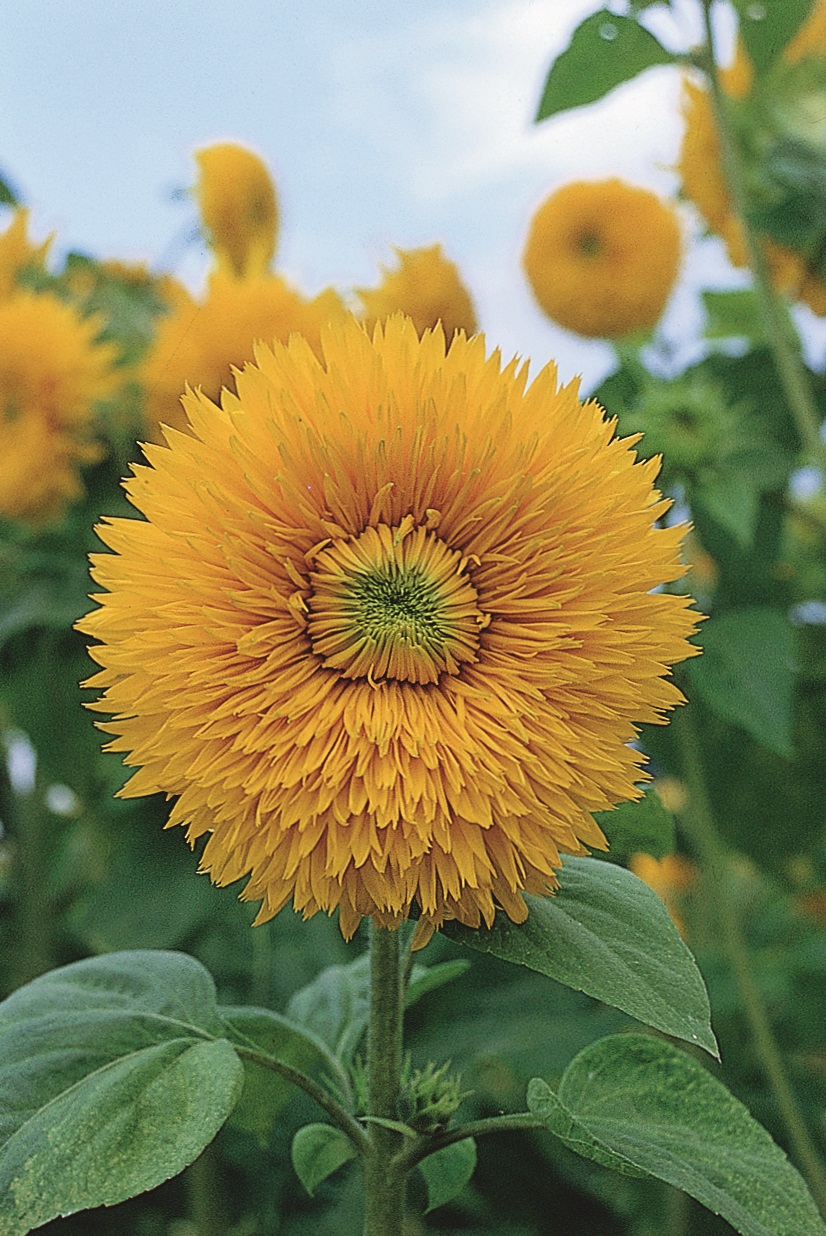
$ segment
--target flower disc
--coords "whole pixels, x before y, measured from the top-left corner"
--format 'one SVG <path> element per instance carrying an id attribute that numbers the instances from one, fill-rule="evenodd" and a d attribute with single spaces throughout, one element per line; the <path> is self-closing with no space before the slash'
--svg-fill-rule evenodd
<path id="1" fill-rule="evenodd" d="M 683 573 L 678 552 L 684 529 L 657 525 L 668 506 L 653 487 L 657 461 L 640 462 L 595 403 L 581 405 L 572 386 L 560 390 L 550 366 L 526 389 L 527 371 L 485 356 L 484 340 L 457 335 L 447 352 L 441 330 L 418 335 L 409 319 L 397 316 L 369 336 L 353 319 L 330 324 L 322 336 L 322 359 L 300 338 L 258 351 L 220 407 L 201 394 L 185 396 L 189 432 L 167 431 L 168 447 L 150 445 L 126 490 L 145 519 L 109 519 L 99 533 L 112 552 L 94 558 L 99 607 L 79 625 L 101 642 L 91 652 L 103 668 L 90 682 L 105 691 L 94 707 L 113 714 L 111 746 L 138 769 L 122 793 L 177 796 L 169 823 L 186 825 L 190 841 L 209 833 L 201 864 L 219 884 L 249 876 L 243 896 L 262 900 L 260 919 L 271 917 L 289 900 L 306 915 L 339 907 L 343 932 L 350 936 L 363 915 L 393 927 L 418 906 L 421 940 L 448 917 L 476 927 L 502 909 L 516 922 L 527 914 L 521 892 L 551 892 L 562 853 L 606 844 L 590 813 L 637 796 L 643 757 L 632 744 L 639 722 L 656 722 L 681 699 L 667 667 L 692 653 L 690 598 L 657 590 Z"/>

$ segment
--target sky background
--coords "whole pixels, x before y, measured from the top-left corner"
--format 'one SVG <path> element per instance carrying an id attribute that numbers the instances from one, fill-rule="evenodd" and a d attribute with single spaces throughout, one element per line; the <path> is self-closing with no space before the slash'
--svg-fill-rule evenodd
<path id="1" fill-rule="evenodd" d="M 173 269 L 193 290 L 201 287 L 207 263 L 203 245 L 192 239 L 197 214 L 185 190 L 194 180 L 193 150 L 216 140 L 237 140 L 256 150 L 273 170 L 283 219 L 276 266 L 305 292 L 376 284 L 381 263 L 392 264 L 392 249 L 440 243 L 460 267 L 491 345 L 532 358 L 535 367 L 555 357 L 564 381 L 581 372 L 587 390 L 611 367 L 610 350 L 601 342 L 583 341 L 550 324 L 535 307 L 520 269 L 520 254 L 531 213 L 547 193 L 565 181 L 618 175 L 667 195 L 677 187 L 673 170 L 681 134 L 679 73 L 671 68 L 654 68 L 604 101 L 537 126 L 532 123 L 547 68 L 580 20 L 596 8 L 595 0 L 314 0 L 301 6 L 294 0 L 20 0 L 0 13 L 0 170 L 32 208 L 35 237 L 54 231 L 56 252 L 75 249 L 97 256 L 147 260 L 155 269 Z M 689 267 L 665 319 L 665 333 L 680 347 L 698 330 L 697 285 L 728 282 L 715 242 Z M 698 35 L 696 2 L 675 0 L 674 17 L 654 13 L 657 31 L 670 46 L 688 46 Z M 687 208 L 683 212 L 686 235 L 697 229 Z"/>

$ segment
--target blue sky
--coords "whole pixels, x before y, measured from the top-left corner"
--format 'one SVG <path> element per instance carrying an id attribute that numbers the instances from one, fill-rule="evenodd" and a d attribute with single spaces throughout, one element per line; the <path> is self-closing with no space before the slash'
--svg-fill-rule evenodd
<path id="1" fill-rule="evenodd" d="M 178 192 L 194 181 L 193 149 L 214 140 L 238 140 L 259 151 L 273 171 L 281 199 L 282 231 L 277 266 L 309 293 L 331 283 L 344 288 L 376 282 L 379 263 L 392 261 L 392 248 L 441 243 L 463 271 L 490 343 L 542 363 L 555 356 L 565 380 L 580 372 L 589 386 L 605 371 L 608 354 L 604 344 L 579 340 L 548 323 L 535 308 L 520 272 L 519 257 L 530 213 L 548 191 L 565 180 L 620 175 L 665 193 L 672 192 L 680 130 L 678 74 L 672 69 L 654 69 L 604 102 L 535 127 L 531 122 L 545 71 L 580 19 L 596 7 L 592 0 L 338 0 L 318 0 L 304 6 L 271 0 L 23 0 L 0 15 L 0 167 L 33 210 L 35 235 L 56 231 L 56 245 L 108 257 L 140 258 L 171 267 L 195 288 L 206 264 L 200 245 L 184 243 L 196 219 L 192 201 Z M 673 304 L 668 327 L 678 337 L 697 322 L 690 294 Z"/>

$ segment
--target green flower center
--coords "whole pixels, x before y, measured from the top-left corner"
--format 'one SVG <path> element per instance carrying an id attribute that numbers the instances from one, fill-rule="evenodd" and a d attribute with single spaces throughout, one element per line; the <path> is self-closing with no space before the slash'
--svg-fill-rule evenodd
<path id="1" fill-rule="evenodd" d="M 366 677 L 372 681 L 388 678 L 425 684 L 437 682 L 442 673 L 457 674 L 462 663 L 476 660 L 480 630 L 488 623 L 478 606 L 478 596 L 467 574 L 468 563 L 459 551 L 452 550 L 432 532 L 407 520 L 398 529 L 383 525 L 365 530 L 358 538 L 336 541 L 318 552 L 310 577 L 312 591 L 307 603 L 307 624 L 313 648 L 328 668 L 336 669 L 346 678 Z"/>

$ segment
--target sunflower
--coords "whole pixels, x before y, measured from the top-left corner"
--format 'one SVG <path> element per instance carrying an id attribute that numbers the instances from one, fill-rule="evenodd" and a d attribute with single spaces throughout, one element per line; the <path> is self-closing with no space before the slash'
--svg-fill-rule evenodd
<path id="1" fill-rule="evenodd" d="M 269 268 L 275 252 L 278 222 L 278 206 L 274 187 L 266 166 L 258 156 L 241 146 L 233 143 L 217 143 L 196 152 L 199 174 L 195 191 L 204 228 L 219 270 L 238 277 L 263 275 Z"/>
<path id="2" fill-rule="evenodd" d="M 653 327 L 662 313 L 678 273 L 681 249 L 680 227 L 674 211 L 651 192 L 627 184 L 616 178 L 598 182 L 568 183 L 546 199 L 533 216 L 523 256 L 523 265 L 536 300 L 544 312 L 560 325 L 583 336 L 613 338 Z"/>
<path id="3" fill-rule="evenodd" d="M 24 208 L 16 208 L 10 226 L 0 236 L 0 300 L 8 297 L 17 285 L 19 273 L 28 266 L 42 266 L 50 243 L 49 239 L 40 246 L 34 245 L 28 238 L 28 210 Z"/>
<path id="4" fill-rule="evenodd" d="M 749 257 L 741 223 L 734 210 L 722 165 L 722 155 L 711 100 L 705 88 L 686 78 L 683 94 L 684 131 L 677 169 L 680 175 L 684 195 L 693 202 L 709 230 L 723 238 L 730 261 L 735 267 L 749 266 Z M 826 280 L 810 270 L 807 256 L 763 234 L 761 243 L 772 281 L 779 291 L 806 304 L 819 316 L 826 316 Z M 783 51 L 782 64 L 773 76 L 769 90 L 803 90 L 805 85 L 788 73 L 788 67 L 826 59 L 826 0 L 816 0 L 812 12 Z M 733 104 L 745 104 L 755 86 L 754 69 L 742 44 L 737 44 L 734 62 L 720 73 L 722 87 Z M 813 103 L 818 125 L 822 109 L 818 98 Z M 769 96 L 769 113 L 774 105 Z M 758 149 L 766 145 L 764 138 Z"/>
<path id="5" fill-rule="evenodd" d="M 411 318 L 419 333 L 440 323 L 448 340 L 458 329 L 472 335 L 477 329 L 475 310 L 469 293 L 463 283 L 457 266 L 444 255 L 440 244 L 429 247 L 407 250 L 395 249 L 399 264 L 396 270 L 383 269 L 383 280 L 376 289 L 357 289 L 364 308 L 365 321 L 370 326 L 396 312 L 402 312 Z"/>
<path id="6" fill-rule="evenodd" d="M 311 300 L 303 296 L 278 275 L 266 274 L 239 280 L 218 270 L 210 276 L 205 297 L 197 301 L 181 284 L 170 284 L 168 291 L 169 312 L 159 320 L 155 341 L 142 366 L 141 379 L 145 389 L 145 417 L 147 433 L 151 439 L 162 443 L 161 424 L 183 429 L 186 423 L 180 400 L 186 384 L 201 388 L 210 398 L 218 399 L 221 389 L 232 382 L 233 369 L 252 359 L 255 341 L 286 341 L 292 332 L 302 333 L 317 350 L 320 345 L 320 328 L 326 320 L 346 313 L 340 297 L 330 288 Z"/>
<path id="7" fill-rule="evenodd" d="M 97 319 L 80 317 L 74 309 L 49 293 L 37 294 L 21 289 L 0 302 L 0 415 L 3 449 L 0 458 L 0 512 L 7 516 L 38 522 L 55 517 L 66 503 L 83 493 L 78 469 L 98 456 L 92 421 L 95 402 L 113 395 L 116 384 L 114 365 L 117 351 L 114 345 L 95 341 L 101 324 Z"/>
<path id="8" fill-rule="evenodd" d="M 420 944 L 446 919 L 489 925 L 499 909 L 519 923 L 528 913 L 521 894 L 553 891 L 561 855 L 606 845 L 591 813 L 638 796 L 643 757 L 633 744 L 639 722 L 657 722 L 682 699 L 666 668 L 693 653 L 690 597 L 655 590 L 683 574 L 679 551 L 684 528 L 657 525 L 669 505 L 653 487 L 658 461 L 640 462 L 595 402 L 580 404 L 574 385 L 559 389 L 551 365 L 527 388 L 527 367 L 486 356 L 484 338 L 457 335 L 447 351 L 441 329 L 419 336 L 412 322 L 398 314 L 370 335 L 353 319 L 330 323 L 322 333 L 322 359 L 299 337 L 256 353 L 218 407 L 202 394 L 186 394 L 189 433 L 167 432 L 168 446 L 151 445 L 125 488 L 141 519 L 107 519 L 98 532 L 111 552 L 92 556 L 99 607 L 79 622 L 102 669 L 86 684 L 104 691 L 93 707 L 115 717 L 101 725 L 136 771 L 121 792 L 126 798 L 158 792 L 177 797 L 168 825 L 184 825 L 191 844 L 208 833 L 200 865 L 221 886 L 249 876 L 242 897 L 262 901 L 258 921 L 270 919 L 290 900 L 305 916 L 339 907 L 341 930 L 349 938 L 364 915 L 392 928 L 418 908 Z"/>

